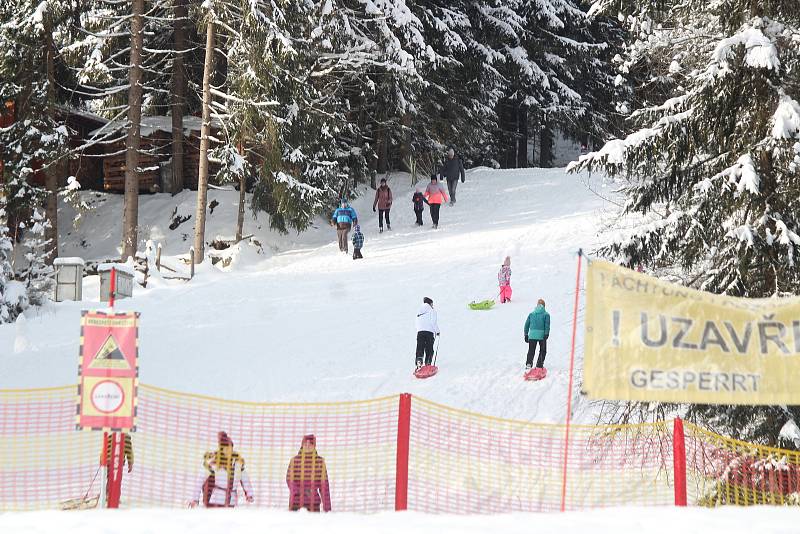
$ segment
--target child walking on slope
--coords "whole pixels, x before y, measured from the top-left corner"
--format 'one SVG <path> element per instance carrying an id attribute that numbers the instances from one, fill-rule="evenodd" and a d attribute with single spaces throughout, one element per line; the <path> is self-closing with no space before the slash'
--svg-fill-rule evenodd
<path id="1" fill-rule="evenodd" d="M 413 208 L 416 216 L 416 226 L 423 226 L 423 221 L 422 216 L 424 209 L 424 205 L 428 203 L 428 202 L 424 195 L 421 191 L 419 187 L 417 187 L 415 192 L 412 197 Z"/>
<path id="2" fill-rule="evenodd" d="M 511 270 L 510 265 L 510 256 L 506 256 L 498 274 L 498 279 L 500 291 L 500 299 L 501 303 L 511 302 L 512 289 L 510 285 Z"/>
<path id="3" fill-rule="evenodd" d="M 363 246 L 364 240 L 364 236 L 360 229 L 360 225 L 356 224 L 355 226 L 355 230 L 352 237 L 352 241 L 354 249 L 353 258 L 354 260 L 359 259 L 363 259 L 361 252 Z"/>

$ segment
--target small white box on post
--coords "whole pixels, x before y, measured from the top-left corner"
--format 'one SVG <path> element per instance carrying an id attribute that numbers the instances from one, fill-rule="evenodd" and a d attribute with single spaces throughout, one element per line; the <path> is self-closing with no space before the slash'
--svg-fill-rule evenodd
<path id="1" fill-rule="evenodd" d="M 75 301 L 82 301 L 82 286 L 85 263 L 83 259 L 78 257 L 59 257 L 54 260 L 54 265 L 56 269 L 55 301 L 58 302 L 70 300 Z"/>
<path id="2" fill-rule="evenodd" d="M 120 299 L 132 296 L 134 276 L 135 272 L 133 267 L 127 264 L 115 263 L 98 264 L 98 272 L 100 275 L 100 302 L 109 302 L 110 293 L 111 273 L 112 267 L 115 271 L 115 299 Z"/>

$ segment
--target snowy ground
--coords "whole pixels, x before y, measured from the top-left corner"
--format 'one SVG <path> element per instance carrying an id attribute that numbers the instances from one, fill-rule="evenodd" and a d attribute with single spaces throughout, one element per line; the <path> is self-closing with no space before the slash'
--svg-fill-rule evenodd
<path id="1" fill-rule="evenodd" d="M 796 534 L 798 512 L 791 508 L 727 508 L 714 510 L 694 508 L 623 508 L 560 514 L 527 514 L 472 516 L 427 515 L 414 513 L 387 513 L 370 515 L 340 514 L 327 515 L 251 510 L 194 510 L 188 511 L 162 510 L 19 513 L 0 515 L 0 530 L 17 534 L 41 534 L 53 532 L 91 534 L 144 534 L 167 533 L 219 534 L 223 532 L 242 534 L 325 532 L 329 534 L 428 534 L 467 534 L 481 532 L 556 534 L 620 534 L 624 533 L 673 534 L 707 534 L 711 533 L 742 534 L 756 531 L 760 534 Z"/>
<path id="2" fill-rule="evenodd" d="M 379 235 L 370 192 L 355 203 L 366 235 L 364 260 L 354 261 L 338 251 L 333 230 L 322 220 L 307 234 L 278 236 L 248 214 L 246 233 L 254 233 L 264 250 L 246 244 L 227 273 L 204 263 L 191 283 L 153 278 L 147 289 L 136 287 L 134 299 L 120 301 L 118 309 L 142 312 L 140 352 L 141 381 L 152 385 L 234 399 L 272 401 L 302 401 L 364 399 L 407 391 L 452 406 L 503 417 L 562 423 L 564 415 L 577 249 L 597 245 L 600 215 L 608 206 L 587 188 L 587 178 L 566 175 L 562 169 L 497 171 L 481 169 L 468 172 L 466 184 L 460 184 L 456 207 L 443 206 L 439 230 L 432 230 L 427 211 L 423 228 L 414 227 L 408 175 L 395 175 L 389 180 L 396 198 L 392 213 L 393 231 Z M 52 304 L 18 324 L 0 327 L 0 388 L 21 388 L 75 384 L 80 309 L 98 307 L 98 277 L 85 278 L 84 302 Z M 120 234 L 121 195 L 92 196 L 99 203 L 77 231 L 68 226 L 73 214 L 66 207 L 62 213 L 62 256 L 82 256 L 89 259 L 112 255 Z M 176 256 L 189 250 L 193 218 L 172 231 L 168 227 L 173 213 L 194 214 L 194 192 L 143 196 L 140 201 L 141 234 L 165 244 L 164 262 L 178 268 Z M 414 317 L 424 295 L 434 298 L 442 330 L 437 377 L 423 382 L 412 377 L 415 340 Z M 522 380 L 525 352 L 522 323 L 540 296 L 553 316 L 545 381 L 529 384 Z M 468 310 L 467 303 L 497 295 L 496 275 L 505 254 L 512 255 L 514 302 L 482 312 Z M 211 190 L 210 199 L 220 203 L 209 218 L 208 236 L 233 235 L 238 192 Z M 585 403 L 577 418 L 591 419 Z M 582 348 L 579 324 L 578 352 Z"/>

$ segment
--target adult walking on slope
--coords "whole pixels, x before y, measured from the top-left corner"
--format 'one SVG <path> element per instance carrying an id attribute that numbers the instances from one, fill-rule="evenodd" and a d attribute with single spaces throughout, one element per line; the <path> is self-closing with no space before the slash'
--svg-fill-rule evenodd
<path id="1" fill-rule="evenodd" d="M 547 340 L 549 336 L 550 324 L 550 315 L 545 309 L 545 301 L 540 298 L 535 309 L 529 314 L 524 327 L 524 338 L 529 347 L 527 352 L 526 369 L 532 369 L 537 344 L 539 348 L 539 354 L 536 366 L 540 370 L 543 366 L 547 351 Z"/>
<path id="2" fill-rule="evenodd" d="M 417 313 L 416 318 L 417 337 L 416 354 L 415 362 L 417 371 L 423 364 L 423 355 L 424 357 L 424 365 L 431 365 L 434 354 L 434 343 L 435 337 L 440 335 L 437 313 L 433 308 L 433 303 L 432 299 L 428 297 L 424 297 L 422 306 Z"/>
<path id="3" fill-rule="evenodd" d="M 348 234 L 353 225 L 357 224 L 358 220 L 356 212 L 348 203 L 346 199 L 342 199 L 339 207 L 333 213 L 331 220 L 331 225 L 336 227 L 339 247 L 340 251 L 344 253 L 348 253 Z"/>
<path id="4" fill-rule="evenodd" d="M 316 438 L 312 433 L 303 437 L 298 454 L 292 458 L 287 469 L 286 480 L 290 493 L 289 510 L 294 511 L 304 508 L 311 512 L 320 512 L 320 507 L 326 512 L 331 512 L 331 498 L 327 471 L 324 459 L 318 455 L 316 448 Z"/>
<path id="5" fill-rule="evenodd" d="M 447 157 L 439 172 L 440 175 L 445 177 L 450 197 L 450 206 L 456 204 L 456 191 L 459 177 L 463 184 L 465 181 L 465 170 L 461 158 L 457 156 L 453 147 L 448 147 Z"/>
<path id="6" fill-rule="evenodd" d="M 430 207 L 430 212 L 434 230 L 438 228 L 439 216 L 441 204 L 448 201 L 448 194 L 444 187 L 438 180 L 436 174 L 431 174 L 431 181 L 427 187 L 424 195 Z"/>
<path id="7" fill-rule="evenodd" d="M 384 218 L 385 218 L 387 229 L 391 231 L 391 225 L 389 217 L 391 206 L 393 201 L 392 192 L 388 186 L 385 178 L 380 179 L 380 185 L 376 191 L 373 206 L 373 212 L 376 212 L 376 205 L 379 215 L 379 233 L 382 233 L 384 229 Z"/>

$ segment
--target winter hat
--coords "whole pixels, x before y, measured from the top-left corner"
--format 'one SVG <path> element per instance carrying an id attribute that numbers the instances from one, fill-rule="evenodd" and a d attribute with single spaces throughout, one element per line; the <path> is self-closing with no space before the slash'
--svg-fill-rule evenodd
<path id="1" fill-rule="evenodd" d="M 432 299 L 428 297 L 424 297 L 423 302 L 424 303 L 431 305 L 433 304 L 433 300 Z"/>
<path id="2" fill-rule="evenodd" d="M 506 256 L 504 262 L 503 261 L 503 266 L 511 267 L 510 266 L 511 262 L 510 257 L 511 256 Z"/>
<path id="3" fill-rule="evenodd" d="M 438 179 L 436 174 L 434 173 L 432 173 L 430 177 L 431 181 L 436 180 Z"/>
<path id="4" fill-rule="evenodd" d="M 301 443 L 301 447 L 307 442 L 314 446 L 316 445 L 316 439 L 314 434 L 309 434 L 304 436 Z"/>
<path id="5" fill-rule="evenodd" d="M 355 231 L 358 232 L 360 231 L 360 225 L 356 224 L 355 227 Z"/>
<path id="6" fill-rule="evenodd" d="M 383 184 L 387 182 L 386 178 L 382 178 L 380 181 L 381 184 Z"/>
<path id="7" fill-rule="evenodd" d="M 543 307 L 545 306 L 545 302 L 544 299 L 539 298 L 537 302 L 537 305 L 542 305 Z"/>
<path id="8" fill-rule="evenodd" d="M 218 443 L 220 447 L 229 445 L 232 446 L 234 445 L 233 442 L 226 432 L 222 431 L 221 430 L 218 434 Z"/>

